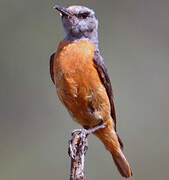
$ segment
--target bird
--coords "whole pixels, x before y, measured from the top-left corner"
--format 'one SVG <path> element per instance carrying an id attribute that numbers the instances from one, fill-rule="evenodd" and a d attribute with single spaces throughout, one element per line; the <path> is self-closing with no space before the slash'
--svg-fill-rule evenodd
<path id="1" fill-rule="evenodd" d="M 122 176 L 128 178 L 132 176 L 132 171 L 128 162 L 123 152 L 123 144 L 117 133 L 116 124 L 116 116 L 113 92 L 109 75 L 102 56 L 101 55 L 99 50 L 98 29 L 98 21 L 93 10 L 85 6 L 73 5 L 66 8 L 66 7 L 55 5 L 54 7 L 60 14 L 63 27 L 66 34 L 65 38 L 60 42 L 56 51 L 50 57 L 50 72 L 51 78 L 56 87 L 57 94 L 61 102 L 63 103 L 74 120 L 86 129 L 91 129 L 104 124 L 105 128 L 98 129 L 97 131 L 93 132 L 102 142 L 107 150 L 110 152 L 119 171 Z"/>

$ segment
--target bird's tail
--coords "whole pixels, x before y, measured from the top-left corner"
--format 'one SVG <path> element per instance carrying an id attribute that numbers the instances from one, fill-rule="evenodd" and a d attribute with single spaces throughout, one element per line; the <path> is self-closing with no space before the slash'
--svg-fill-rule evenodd
<path id="1" fill-rule="evenodd" d="M 113 130 L 112 125 L 111 123 L 110 125 L 106 125 L 108 126 L 103 129 L 100 129 L 93 133 L 103 142 L 103 143 L 108 151 L 111 153 L 115 163 L 119 171 L 122 176 L 128 178 L 132 176 L 132 172 L 128 162 L 125 157 L 122 150 L 118 139 L 119 139 L 115 131 Z"/>
<path id="2" fill-rule="evenodd" d="M 122 151 L 120 151 L 118 152 L 112 153 L 111 151 L 111 153 L 115 163 L 119 171 L 122 176 L 128 178 L 132 176 L 132 172 L 128 162 L 125 157 Z"/>

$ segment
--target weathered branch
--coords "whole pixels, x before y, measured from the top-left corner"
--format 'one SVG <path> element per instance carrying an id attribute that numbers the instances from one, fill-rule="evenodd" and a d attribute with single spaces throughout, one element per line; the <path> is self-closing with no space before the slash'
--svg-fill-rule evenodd
<path id="1" fill-rule="evenodd" d="M 76 130 L 72 132 L 72 138 L 69 142 L 69 148 L 68 152 L 70 157 L 71 157 L 71 165 L 70 180 L 85 180 L 84 167 L 85 169 L 85 155 L 88 148 L 88 144 L 86 131 L 84 130 Z"/>
<path id="2" fill-rule="evenodd" d="M 87 137 L 90 133 L 92 133 L 97 130 L 101 128 L 105 128 L 105 125 L 101 125 L 91 129 L 87 130 L 83 129 L 75 130 L 72 132 L 72 138 L 69 142 L 69 146 L 68 151 L 69 155 L 71 158 L 71 167 L 70 176 L 70 180 L 85 180 L 85 156 L 88 148 L 88 144 Z"/>

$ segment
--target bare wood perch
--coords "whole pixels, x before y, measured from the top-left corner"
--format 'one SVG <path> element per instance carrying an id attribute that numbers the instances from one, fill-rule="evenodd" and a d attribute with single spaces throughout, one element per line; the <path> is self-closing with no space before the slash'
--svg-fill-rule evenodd
<path id="1" fill-rule="evenodd" d="M 71 165 L 70 180 L 85 180 L 85 157 L 88 147 L 88 143 L 87 136 L 97 130 L 101 128 L 105 128 L 105 125 L 101 125 L 91 129 L 87 130 L 83 129 L 74 130 L 72 133 L 72 138 L 69 142 L 69 144 L 68 153 L 71 158 Z"/>

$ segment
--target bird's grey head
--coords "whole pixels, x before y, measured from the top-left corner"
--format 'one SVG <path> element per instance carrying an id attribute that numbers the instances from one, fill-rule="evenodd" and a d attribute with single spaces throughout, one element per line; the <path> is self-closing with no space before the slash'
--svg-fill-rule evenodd
<path id="1" fill-rule="evenodd" d="M 83 6 L 71 6 L 67 8 L 60 6 L 55 6 L 53 7 L 59 11 L 61 15 L 62 21 L 63 26 L 67 35 L 66 34 L 66 39 L 72 41 L 76 41 L 84 39 L 88 39 L 92 42 L 97 46 L 98 46 L 98 31 L 97 33 L 98 27 L 98 21 L 95 16 L 95 14 L 93 10 Z"/>

